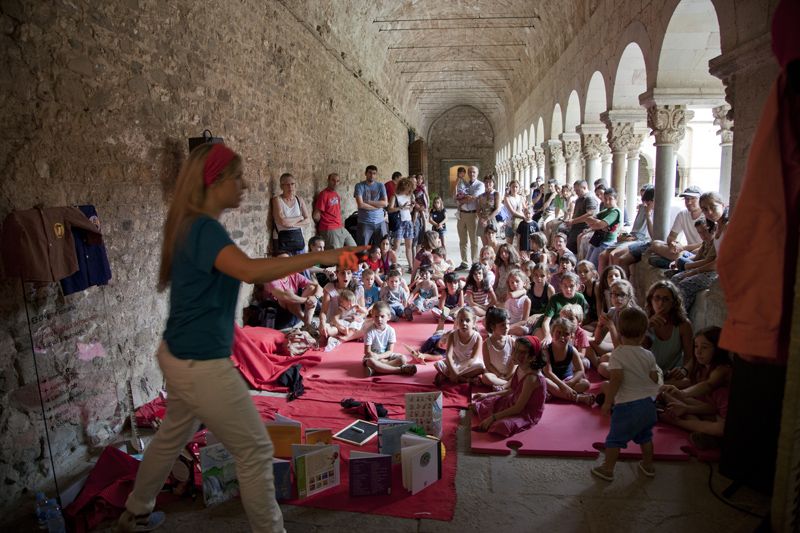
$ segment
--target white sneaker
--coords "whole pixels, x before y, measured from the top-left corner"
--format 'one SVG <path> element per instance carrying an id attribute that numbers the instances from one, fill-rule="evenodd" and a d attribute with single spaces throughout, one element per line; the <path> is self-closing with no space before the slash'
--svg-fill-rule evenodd
<path id="1" fill-rule="evenodd" d="M 330 352 L 334 350 L 341 342 L 338 338 L 333 337 L 329 337 L 327 343 L 327 344 L 324 350 L 326 352 Z"/>
<path id="2" fill-rule="evenodd" d="M 165 522 L 165 514 L 160 511 L 154 511 L 147 515 L 143 515 L 137 516 L 126 509 L 118 520 L 116 531 L 124 533 L 131 532 L 146 532 L 155 530 Z"/>

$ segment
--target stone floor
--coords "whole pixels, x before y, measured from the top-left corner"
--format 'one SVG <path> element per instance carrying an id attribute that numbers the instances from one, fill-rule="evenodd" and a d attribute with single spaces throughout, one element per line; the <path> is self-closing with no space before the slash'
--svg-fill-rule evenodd
<path id="1" fill-rule="evenodd" d="M 609 483 L 593 478 L 588 471 L 598 461 L 586 459 L 516 456 L 514 452 L 504 458 L 469 453 L 470 432 L 469 415 L 464 411 L 458 435 L 457 505 L 454 519 L 450 522 L 421 519 L 408 519 L 344 512 L 338 512 L 286 505 L 282 506 L 287 532 L 379 531 L 384 532 L 443 532 L 490 531 L 517 532 L 536 531 L 643 532 L 653 533 L 679 531 L 683 533 L 717 531 L 752 532 L 761 521 L 722 503 L 712 495 L 708 485 L 709 467 L 694 460 L 683 462 L 657 462 L 657 476 L 651 480 L 638 474 L 635 461 L 618 463 L 615 482 Z M 199 502 L 186 501 L 168 506 L 164 531 L 190 531 L 194 533 L 207 533 L 248 531 L 248 524 L 239 500 L 208 509 Z M 734 496 L 734 502 L 764 516 L 770 506 L 768 497 L 743 487 Z M 456 221 L 450 218 L 447 240 L 448 256 L 456 263 L 460 261 L 456 231 Z M 729 481 L 715 471 L 711 482 L 718 494 L 728 486 Z"/>

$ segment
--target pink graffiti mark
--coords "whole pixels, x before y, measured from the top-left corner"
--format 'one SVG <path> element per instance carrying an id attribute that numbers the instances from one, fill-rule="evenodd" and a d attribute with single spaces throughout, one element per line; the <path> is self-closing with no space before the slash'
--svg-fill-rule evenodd
<path id="1" fill-rule="evenodd" d="M 106 357 L 107 354 L 102 344 L 98 342 L 92 343 L 83 343 L 77 342 L 78 354 L 78 358 L 83 361 L 90 361 L 95 358 L 100 357 Z"/>

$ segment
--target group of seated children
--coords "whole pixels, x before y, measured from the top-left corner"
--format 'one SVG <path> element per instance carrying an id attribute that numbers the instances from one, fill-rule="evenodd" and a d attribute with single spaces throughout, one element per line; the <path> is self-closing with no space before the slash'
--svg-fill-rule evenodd
<path id="1" fill-rule="evenodd" d="M 386 239 L 370 251 L 364 265 L 355 273 L 339 267 L 322 291 L 319 334 L 329 351 L 341 343 L 364 337 L 364 365 L 369 373 L 416 374 L 416 363 L 434 360 L 435 386 L 464 382 L 491 390 L 473 395 L 473 407 L 483 429 L 507 435 L 538 422 L 544 400 L 550 398 L 588 406 L 599 403 L 606 412 L 616 403 L 604 464 L 594 474 L 605 479 L 611 478 L 617 451 L 629 440 L 645 445 L 641 472 L 652 474 L 651 422 L 655 423 L 656 404 L 662 420 L 693 431 L 699 446 L 722 435 L 730 374 L 729 356 L 717 347 L 718 327 L 693 333 L 679 289 L 669 280 L 658 281 L 649 289 L 642 310 L 622 266 L 609 265 L 599 275 L 590 261 L 578 261 L 566 247 L 566 235 L 555 232 L 550 250 L 542 233 L 531 234 L 528 249 L 521 253 L 514 244 L 485 245 L 481 251 L 480 262 L 473 263 L 464 278 L 452 268 L 437 232 L 431 231 L 414 259 L 412 282 L 407 284 L 397 263 L 384 261 L 391 249 Z M 419 349 L 408 347 L 408 356 L 395 351 L 397 338 L 391 322 L 430 312 L 437 320 L 436 333 Z M 591 393 L 590 371 L 606 380 L 597 395 Z M 445 331 L 446 322 L 454 322 L 452 330 Z"/>

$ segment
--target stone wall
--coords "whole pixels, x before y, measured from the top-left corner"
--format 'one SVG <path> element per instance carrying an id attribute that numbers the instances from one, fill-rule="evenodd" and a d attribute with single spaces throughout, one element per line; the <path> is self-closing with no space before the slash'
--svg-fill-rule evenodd
<path id="1" fill-rule="evenodd" d="M 478 164 L 481 177 L 494 171 L 495 160 L 494 155 L 494 133 L 489 119 L 478 110 L 470 106 L 457 106 L 444 113 L 432 124 L 428 133 L 428 172 L 431 192 L 441 195 L 448 206 L 454 206 L 451 187 L 444 169 L 443 160 L 453 160 L 453 164 Z"/>
<path id="2" fill-rule="evenodd" d="M 187 153 L 186 138 L 209 128 L 245 157 L 245 177 L 250 187 L 241 209 L 222 218 L 237 243 L 250 255 L 264 255 L 268 243 L 265 228 L 268 201 L 282 172 L 290 171 L 298 178 L 299 193 L 309 200 L 324 185 L 327 172 L 339 172 L 345 214 L 355 208 L 351 189 L 369 163 L 377 164 L 382 174 L 407 167 L 407 127 L 323 48 L 278 2 L 197 3 L 132 0 L 104 4 L 86 0 L 46 2 L 8 0 L 0 8 L 3 56 L 0 112 L 6 138 L 0 149 L 3 179 L 0 185 L 0 216 L 36 205 L 95 204 L 99 213 L 113 273 L 111 285 L 64 297 L 54 285 L 23 289 L 37 323 L 38 372 L 48 384 L 48 424 L 58 476 L 64 476 L 119 433 L 127 408 L 120 402 L 130 378 L 136 405 L 153 398 L 163 383 L 153 357 L 164 322 L 168 299 L 155 291 L 161 228 L 176 170 Z M 47 485 L 51 474 L 41 418 L 23 294 L 19 280 L 1 280 L 0 311 L 0 513 L 7 513 L 27 491 Z M 85 340 L 98 350 L 76 347 Z"/>

